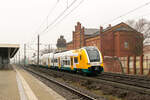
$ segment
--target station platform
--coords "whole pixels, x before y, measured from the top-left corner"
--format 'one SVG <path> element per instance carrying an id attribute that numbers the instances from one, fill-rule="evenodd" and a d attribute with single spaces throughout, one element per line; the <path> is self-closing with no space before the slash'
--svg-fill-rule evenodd
<path id="1" fill-rule="evenodd" d="M 12 68 L 11 68 L 0 70 L 0 100 L 65 100 L 65 98 L 60 95 L 44 84 L 33 76 L 21 68 L 20 68 L 15 65 L 11 65 Z"/>

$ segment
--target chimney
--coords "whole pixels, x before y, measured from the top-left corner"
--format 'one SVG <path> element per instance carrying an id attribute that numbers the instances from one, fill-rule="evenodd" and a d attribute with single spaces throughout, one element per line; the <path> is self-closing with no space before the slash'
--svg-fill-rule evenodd
<path id="1" fill-rule="evenodd" d="M 83 26 L 82 28 L 82 34 L 84 34 L 84 32 L 85 28 Z"/>
<path id="2" fill-rule="evenodd" d="M 81 25 L 80 22 L 77 22 L 77 25 Z"/>
<path id="3" fill-rule="evenodd" d="M 103 33 L 103 28 L 104 27 L 100 26 L 100 34 Z"/>
<path id="4" fill-rule="evenodd" d="M 79 22 L 77 22 L 77 26 L 80 31 L 81 28 L 81 23 Z"/>

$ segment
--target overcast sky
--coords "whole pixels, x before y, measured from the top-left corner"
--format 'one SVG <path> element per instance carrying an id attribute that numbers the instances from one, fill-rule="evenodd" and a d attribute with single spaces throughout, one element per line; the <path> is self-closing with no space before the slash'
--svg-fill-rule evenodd
<path id="1" fill-rule="evenodd" d="M 113 19 L 144 4 L 148 2 L 150 2 L 150 0 L 84 0 L 80 6 L 71 13 L 63 20 L 58 24 L 53 24 L 46 32 L 42 32 L 46 27 L 46 25 L 51 24 L 57 17 L 62 12 L 66 9 L 67 5 L 67 0 L 0 0 L 0 35 L 1 33 L 0 39 L 0 43 L 10 43 L 15 44 L 15 43 L 19 44 L 28 43 L 32 44 L 37 42 L 36 41 L 37 34 L 42 34 L 41 37 L 41 42 L 43 43 L 47 43 L 56 44 L 57 39 L 60 35 L 64 35 L 67 41 L 71 41 L 72 39 L 72 32 L 74 29 L 74 27 L 78 21 L 81 22 L 82 25 L 87 28 L 97 28 L 101 25 L 105 27 L 109 24 L 116 25 L 114 24 L 118 24 L 123 21 L 125 21 L 124 22 L 129 19 L 133 19 L 137 20 L 140 18 L 146 18 L 150 21 L 150 4 L 125 16 L 114 21 L 110 21 Z M 83 0 L 77 0 L 70 9 L 68 9 L 64 15 L 64 16 L 75 7 Z M 75 0 L 68 0 L 68 5 L 69 5 Z M 47 16 L 50 11 L 50 13 L 47 20 L 46 18 Z M 40 24 L 42 26 L 39 28 Z"/>

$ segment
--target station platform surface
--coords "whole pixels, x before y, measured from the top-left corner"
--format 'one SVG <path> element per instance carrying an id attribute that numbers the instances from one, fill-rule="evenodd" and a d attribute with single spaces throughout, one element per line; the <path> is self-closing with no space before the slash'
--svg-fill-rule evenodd
<path id="1" fill-rule="evenodd" d="M 65 100 L 65 98 L 60 95 L 44 84 L 33 76 L 21 68 L 18 67 L 14 65 L 12 65 L 13 68 L 8 69 L 0 70 L 0 100 Z"/>

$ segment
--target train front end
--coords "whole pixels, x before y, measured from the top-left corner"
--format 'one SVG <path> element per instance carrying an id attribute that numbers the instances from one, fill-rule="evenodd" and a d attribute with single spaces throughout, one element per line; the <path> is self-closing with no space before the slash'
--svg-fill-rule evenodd
<path id="1" fill-rule="evenodd" d="M 88 65 L 90 65 L 90 67 L 88 67 L 88 71 L 91 73 L 99 74 L 104 71 L 103 62 L 102 54 L 101 53 L 98 49 L 99 48 L 92 46 L 87 47 L 83 48 L 86 50 L 88 61 Z"/>

